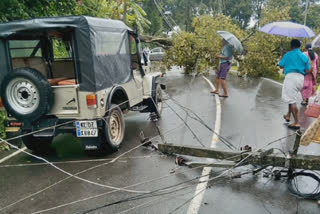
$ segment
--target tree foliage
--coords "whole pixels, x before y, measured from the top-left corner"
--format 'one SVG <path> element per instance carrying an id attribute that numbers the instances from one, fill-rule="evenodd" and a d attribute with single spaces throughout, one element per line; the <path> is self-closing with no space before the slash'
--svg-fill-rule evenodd
<path id="1" fill-rule="evenodd" d="M 5 113 L 0 111 L 0 138 L 5 138 L 6 136 L 5 137 L 4 124 L 4 120 L 6 119 L 6 115 Z"/>
<path id="2" fill-rule="evenodd" d="M 173 47 L 167 51 L 166 61 L 168 65 L 175 65 L 184 66 L 186 69 L 186 73 L 189 73 L 195 70 L 198 72 L 202 72 L 206 71 L 210 67 L 217 67 L 218 61 L 215 57 L 219 52 L 220 54 L 222 48 L 221 43 L 222 39 L 217 33 L 218 30 L 223 30 L 231 32 L 237 36 L 240 40 L 245 38 L 247 36 L 247 32 L 242 29 L 236 24 L 234 24 L 231 17 L 220 14 L 215 16 L 203 16 L 194 19 L 193 23 L 194 33 L 188 33 L 186 32 L 179 35 L 173 40 Z"/>
<path id="3" fill-rule="evenodd" d="M 318 5 L 314 5 L 309 8 L 307 19 L 307 25 L 313 28 L 320 29 L 320 15 L 319 17 L 320 11 L 320 5 L 316 4 Z"/>
<path id="4" fill-rule="evenodd" d="M 149 27 L 150 23 L 146 18 L 146 13 L 140 5 L 145 0 L 116 0 L 118 1 L 110 0 L 0 0 L 0 21 L 4 22 L 8 21 L 41 17 L 59 16 L 78 15 L 85 15 L 105 18 L 120 19 L 124 21 L 133 28 L 138 28 L 142 32 Z"/>
<path id="5" fill-rule="evenodd" d="M 5 139 L 6 137 L 5 129 L 4 125 L 4 121 L 6 118 L 6 114 L 5 112 L 1 112 L 0 110 L 0 137 L 1 139 Z M 4 142 L 0 142 L 0 152 L 4 150 L 9 150 L 9 146 L 5 143 Z"/>
<path id="6" fill-rule="evenodd" d="M 168 66 L 169 67 L 173 65 L 184 66 L 186 70 L 185 69 L 186 73 L 188 73 L 194 70 L 195 68 L 198 57 L 199 52 L 197 48 L 196 47 L 196 41 L 197 39 L 195 33 L 183 32 L 173 40 L 173 46 L 174 47 L 167 50 L 165 60 Z"/>
<path id="7" fill-rule="evenodd" d="M 4 22 L 9 21 L 21 19 L 26 19 L 38 17 L 44 17 L 62 15 L 74 15 L 76 10 L 77 2 L 72 0 L 0 0 L 0 21 Z"/>
<path id="8" fill-rule="evenodd" d="M 172 19 L 174 20 L 173 24 L 179 25 L 182 30 L 190 32 L 194 31 L 192 24 L 194 18 L 202 16 L 218 15 L 220 13 L 218 1 L 212 0 L 156 0 L 161 7 L 163 12 L 170 12 L 170 15 L 168 15 L 168 19 Z M 240 26 L 244 28 L 248 26 L 251 17 L 255 15 L 255 10 L 259 10 L 262 6 L 262 3 L 267 1 L 265 0 L 222 0 L 221 13 L 227 16 L 231 16 L 234 22 L 237 22 Z M 156 17 L 163 20 L 160 13 L 156 7 L 153 0 L 147 0 L 147 3 L 143 3 L 143 7 L 148 13 L 148 19 L 151 20 Z M 164 21 L 160 21 L 164 24 L 161 27 L 166 31 L 171 30 Z M 151 27 L 150 31 L 146 31 L 152 34 L 156 31 Z M 153 11 L 151 15 L 149 11 Z"/>
<path id="9" fill-rule="evenodd" d="M 185 33 L 175 38 L 173 48 L 168 51 L 167 58 L 167 63 L 184 66 L 187 73 L 195 70 L 201 72 L 212 66 L 217 69 L 218 62 L 214 56 L 221 51 L 220 43 L 221 39 L 216 32 L 219 30 L 225 30 L 233 33 L 241 40 L 246 39 L 243 43 L 246 53 L 244 57 L 240 60 L 240 71 L 244 74 L 251 76 L 264 76 L 278 79 L 283 76 L 279 72 L 278 62 L 280 58 L 281 52 L 288 51 L 291 38 L 270 35 L 259 31 L 256 29 L 245 30 L 242 28 L 245 22 L 241 23 L 245 19 L 234 16 L 225 16 L 221 14 L 202 16 L 194 19 L 192 26 L 193 33 Z M 300 23 L 304 21 L 305 0 L 254 0 L 252 3 L 253 16 L 259 19 L 260 26 L 276 21 L 289 20 Z M 320 19 L 319 15 L 320 9 L 320 5 L 316 4 L 319 0 L 310 1 L 307 17 L 307 24 L 314 28 L 314 32 L 320 32 Z M 229 10 L 232 11 L 232 6 L 228 5 Z M 307 39 L 304 39 L 303 42 L 311 42 Z M 250 37 L 246 36 L 251 32 Z M 229 1 L 224 1 L 226 5 Z M 234 7 L 242 7 L 240 5 Z M 207 1 L 202 2 L 207 4 Z"/>
<path id="10" fill-rule="evenodd" d="M 261 32 L 257 31 L 254 37 L 248 40 L 246 47 L 247 53 L 245 58 L 243 62 L 241 63 L 240 70 L 250 76 L 262 76 L 276 78 L 274 79 L 279 79 L 279 67 L 277 67 L 280 55 L 280 48 L 288 49 L 287 45 L 290 39 L 285 37 L 275 36 L 271 35 Z M 261 26 L 274 21 L 286 20 L 290 20 L 289 12 L 290 8 L 279 9 L 277 8 L 271 9 L 267 8 L 262 12 Z"/>
<path id="11" fill-rule="evenodd" d="M 164 21 L 161 15 L 158 10 L 154 5 L 154 4 L 153 0 L 147 0 L 147 1 L 143 3 L 143 7 L 147 15 L 146 18 L 153 24 L 150 24 L 149 28 L 145 29 L 148 34 L 152 36 L 159 35 L 165 30 Z"/>

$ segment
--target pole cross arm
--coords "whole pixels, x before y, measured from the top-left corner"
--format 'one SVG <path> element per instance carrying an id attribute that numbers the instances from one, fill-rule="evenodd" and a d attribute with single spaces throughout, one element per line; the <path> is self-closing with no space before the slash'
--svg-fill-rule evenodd
<path id="1" fill-rule="evenodd" d="M 168 144 L 158 144 L 158 149 L 162 152 L 168 154 L 176 154 L 192 156 L 196 157 L 209 158 L 223 160 L 233 161 L 238 162 L 244 159 L 246 159 L 244 163 L 264 166 L 267 165 L 278 167 L 290 167 L 298 169 L 313 170 L 320 170 L 320 156 L 304 155 L 299 154 L 289 158 L 285 157 L 285 155 L 281 153 L 273 153 L 273 148 L 265 151 L 250 152 L 238 151 L 226 151 L 217 149 L 207 148 L 192 146 L 187 146 Z"/>

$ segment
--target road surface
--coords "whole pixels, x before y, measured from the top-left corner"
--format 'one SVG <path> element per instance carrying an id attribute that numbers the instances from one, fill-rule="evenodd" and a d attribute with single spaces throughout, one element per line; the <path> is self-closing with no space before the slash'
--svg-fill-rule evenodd
<path id="1" fill-rule="evenodd" d="M 124 143 L 119 152 L 101 158 L 93 157 L 87 157 L 80 148 L 78 140 L 70 136 L 58 136 L 55 140 L 54 145 L 57 149 L 57 156 L 43 156 L 62 169 L 73 174 L 95 167 L 77 176 L 96 183 L 126 189 L 118 191 L 85 182 L 75 178 L 71 178 L 51 166 L 25 154 L 21 153 L 0 164 L 0 213 L 137 213 L 187 213 L 198 183 L 202 168 L 191 169 L 174 165 L 175 158 L 163 155 L 151 148 L 140 147 L 139 135 L 142 130 L 146 137 L 153 138 L 151 143 L 156 144 L 164 141 L 168 143 L 209 147 L 211 145 L 213 133 L 199 122 L 191 118 L 192 114 L 187 112 L 177 104 L 183 105 L 194 112 L 213 130 L 216 125 L 216 101 L 214 96 L 209 93 L 211 89 L 209 84 L 201 77 L 186 77 L 179 71 L 167 73 L 165 78 L 167 82 L 167 92 L 162 118 L 158 123 L 164 138 L 159 137 L 155 124 L 149 120 L 148 114 L 130 113 L 126 116 L 126 134 Z M 294 132 L 288 129 L 282 117 L 286 110 L 286 106 L 281 100 L 281 86 L 268 80 L 248 79 L 239 78 L 235 75 L 230 75 L 228 81 L 230 98 L 221 98 L 221 129 L 220 134 L 237 148 L 249 145 L 256 149 L 271 141 L 290 135 Z M 247 214 L 266 213 L 281 213 L 285 214 L 300 213 L 319 213 L 320 210 L 315 202 L 295 199 L 288 191 L 285 182 L 263 177 L 262 173 L 254 176 L 248 174 L 239 179 L 230 180 L 230 173 L 208 183 L 209 187 L 204 192 L 204 196 L 200 203 L 199 213 Z M 271 145 L 284 151 L 290 149 L 294 140 L 293 136 Z M 302 153 L 316 155 L 320 153 L 320 146 L 316 145 L 301 148 Z M 301 111 L 303 128 L 307 127 L 313 120 L 304 117 Z M 222 169 L 213 168 L 210 178 L 214 178 Z M 219 141 L 216 147 L 229 150 L 229 148 Z M 121 158 L 111 163 L 109 161 L 123 154 Z M 185 123 L 189 126 L 196 135 L 194 136 Z M 245 166 L 236 170 L 247 170 Z M 207 77 L 214 82 L 214 76 Z M 142 193 L 152 191 L 152 194 Z M 132 193 L 133 190 L 141 193 Z"/>

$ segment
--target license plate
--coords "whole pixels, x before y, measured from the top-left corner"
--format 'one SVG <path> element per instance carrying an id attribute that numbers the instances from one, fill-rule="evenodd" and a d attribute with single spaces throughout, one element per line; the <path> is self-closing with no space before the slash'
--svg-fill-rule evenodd
<path id="1" fill-rule="evenodd" d="M 20 131 L 20 127 L 6 127 L 5 130 L 5 132 L 19 132 Z"/>
<path id="2" fill-rule="evenodd" d="M 96 137 L 98 136 L 98 132 L 97 123 L 96 121 L 77 121 L 76 124 L 76 129 L 77 137 Z"/>

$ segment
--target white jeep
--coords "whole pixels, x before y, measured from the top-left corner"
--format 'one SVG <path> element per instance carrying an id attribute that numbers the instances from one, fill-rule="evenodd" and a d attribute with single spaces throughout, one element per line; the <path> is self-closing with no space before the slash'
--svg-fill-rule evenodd
<path id="1" fill-rule="evenodd" d="M 139 53 L 140 47 L 138 35 L 120 21 L 82 16 L 75 16 L 71 17 L 55 17 L 18 21 L 0 24 L 0 82 L 2 102 L 8 114 L 7 131 L 19 131 L 23 134 L 34 133 L 21 138 L 27 147 L 35 152 L 46 152 L 51 150 L 50 146 L 55 136 L 64 133 L 71 133 L 81 138 L 85 149 L 89 151 L 98 151 L 102 153 L 117 151 L 124 138 L 125 126 L 123 114 L 129 110 L 144 112 L 149 112 L 160 118 L 162 106 L 162 97 L 160 81 L 160 73 L 146 72 L 146 60 L 141 64 L 143 55 Z"/>

